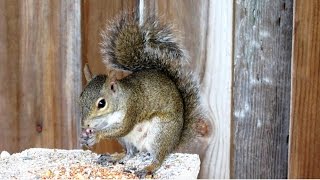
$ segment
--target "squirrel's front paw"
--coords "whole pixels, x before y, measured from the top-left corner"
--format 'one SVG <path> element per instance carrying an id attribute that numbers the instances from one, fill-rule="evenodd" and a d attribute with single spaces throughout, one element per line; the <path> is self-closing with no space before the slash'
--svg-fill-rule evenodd
<path id="1" fill-rule="evenodd" d="M 96 135 L 92 129 L 86 129 L 82 131 L 80 138 L 80 145 L 83 146 L 91 147 L 92 146 L 96 143 Z"/>

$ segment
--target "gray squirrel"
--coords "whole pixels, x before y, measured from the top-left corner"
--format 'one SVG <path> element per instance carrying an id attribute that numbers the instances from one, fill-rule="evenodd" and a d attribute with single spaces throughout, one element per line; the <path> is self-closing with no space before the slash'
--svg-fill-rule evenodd
<path id="1" fill-rule="evenodd" d="M 139 17 L 133 13 L 124 13 L 110 23 L 102 34 L 101 51 L 103 60 L 107 69 L 111 69 L 108 74 L 92 76 L 88 68 L 84 71 L 88 82 L 80 97 L 80 102 L 82 114 L 82 125 L 84 132 L 81 136 L 81 144 L 91 147 L 102 139 L 111 138 L 117 139 L 124 148 L 127 154 L 121 159 L 124 161 L 139 152 L 148 152 L 152 158 L 152 163 L 146 167 L 142 171 L 146 173 L 152 173 L 159 168 L 167 155 L 180 147 L 187 146 L 194 137 L 205 136 L 209 133 L 209 126 L 201 106 L 199 92 L 199 83 L 195 75 L 188 71 L 185 65 L 187 61 L 186 52 L 173 33 L 172 29 L 169 25 L 163 24 L 154 16 L 145 19 L 143 23 L 139 23 Z"/>

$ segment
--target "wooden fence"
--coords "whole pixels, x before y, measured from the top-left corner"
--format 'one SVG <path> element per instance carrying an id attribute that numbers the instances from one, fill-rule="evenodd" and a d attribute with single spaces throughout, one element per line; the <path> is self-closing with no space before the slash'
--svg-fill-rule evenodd
<path id="1" fill-rule="evenodd" d="M 79 106 L 77 100 L 85 83 L 82 73 L 83 64 L 87 61 L 95 74 L 105 72 L 99 53 L 99 34 L 105 23 L 122 11 L 140 11 L 145 16 L 151 13 L 160 15 L 163 21 L 173 22 L 184 37 L 183 41 L 190 54 L 190 67 L 199 75 L 202 87 L 201 91 L 210 119 L 214 125 L 214 133 L 209 138 L 202 156 L 201 178 L 320 178 L 320 12 L 320 0 L 287 0 L 271 1 L 249 0 L 109 0 L 51 0 L 38 1 L 0 0 L 0 133 L 1 137 L 0 150 L 6 150 L 12 153 L 33 147 L 60 148 L 70 149 L 79 148 Z M 104 141 L 95 146 L 93 150 L 100 153 L 121 151 L 121 147 L 114 141 Z"/>

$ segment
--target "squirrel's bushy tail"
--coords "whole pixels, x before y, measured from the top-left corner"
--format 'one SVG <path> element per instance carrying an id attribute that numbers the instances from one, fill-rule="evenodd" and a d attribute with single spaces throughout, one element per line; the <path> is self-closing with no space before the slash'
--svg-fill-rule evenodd
<path id="1" fill-rule="evenodd" d="M 115 20 L 107 25 L 107 29 L 102 32 L 101 52 L 102 54 L 104 63 L 108 66 L 112 66 L 115 68 L 122 69 L 134 72 L 145 69 L 157 69 L 164 72 L 166 74 L 175 82 L 182 96 L 184 103 L 184 123 L 181 143 L 197 135 L 195 128 L 197 121 L 203 119 L 203 115 L 200 107 L 199 86 L 199 82 L 195 75 L 186 69 L 187 58 L 185 50 L 178 41 L 173 32 L 172 28 L 168 25 L 161 24 L 158 19 L 154 16 L 145 19 L 143 23 L 139 23 L 139 18 L 134 14 L 123 14 Z"/>

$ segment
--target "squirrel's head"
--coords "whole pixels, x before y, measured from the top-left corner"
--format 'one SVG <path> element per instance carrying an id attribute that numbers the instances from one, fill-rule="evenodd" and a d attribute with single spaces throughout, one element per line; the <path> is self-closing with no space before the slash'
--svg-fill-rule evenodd
<path id="1" fill-rule="evenodd" d="M 82 117 L 82 124 L 83 128 L 87 129 L 91 129 L 98 132 L 98 131 L 105 130 L 109 128 L 117 128 L 114 126 L 121 126 L 123 122 L 125 112 L 120 102 L 124 102 L 123 101 L 124 96 L 118 81 L 113 80 L 109 80 L 106 75 L 98 75 L 91 79 L 83 91 L 80 96 L 80 102 Z"/>

